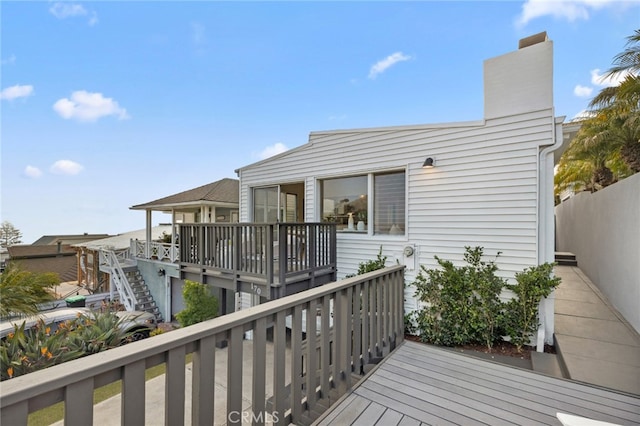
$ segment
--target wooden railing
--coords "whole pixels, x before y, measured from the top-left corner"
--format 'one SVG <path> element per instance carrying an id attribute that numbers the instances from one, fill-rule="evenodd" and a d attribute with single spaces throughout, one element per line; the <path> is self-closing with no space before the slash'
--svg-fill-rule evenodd
<path id="1" fill-rule="evenodd" d="M 353 386 L 352 375 L 361 373 L 364 365 L 388 354 L 403 338 L 403 306 L 404 266 L 394 266 L 322 286 L 211 320 L 12 379 L 3 382 L 0 395 L 0 424 L 16 426 L 27 425 L 27 414 L 64 400 L 64 422 L 68 426 L 94 424 L 93 389 L 122 379 L 120 421 L 122 425 L 143 425 L 150 416 L 145 410 L 145 370 L 159 364 L 165 364 L 164 399 L 154 406 L 154 410 L 164 410 L 164 424 L 183 425 L 185 421 L 185 400 L 190 397 L 191 425 L 212 425 L 220 414 L 227 425 L 249 418 L 254 425 L 270 421 L 276 424 L 298 423 L 313 408 L 329 405 Z M 185 376 L 186 354 L 192 354 L 192 386 L 187 390 Z M 216 377 L 223 356 L 221 351 L 226 351 L 226 371 Z M 253 337 L 250 342 L 244 339 L 248 333 Z M 267 347 L 272 348 L 272 356 L 267 356 Z M 245 354 L 251 358 L 247 368 Z M 220 395 L 222 381 L 225 396 Z M 244 353 L 248 347 L 252 353 Z"/>
<path id="2" fill-rule="evenodd" d="M 237 224 L 215 224 L 199 223 L 179 225 L 180 242 L 179 247 L 180 264 L 186 267 L 194 267 L 202 269 L 214 269 L 219 272 L 239 276 L 259 278 L 270 284 L 283 284 L 296 277 L 325 270 L 336 271 L 336 226 L 332 223 L 290 223 L 268 224 L 243 223 Z"/>

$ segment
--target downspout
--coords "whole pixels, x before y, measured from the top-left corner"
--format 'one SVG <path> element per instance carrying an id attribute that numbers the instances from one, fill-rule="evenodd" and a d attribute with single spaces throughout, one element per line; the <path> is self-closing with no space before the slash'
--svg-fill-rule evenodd
<path id="1" fill-rule="evenodd" d="M 554 174 L 554 152 L 563 146 L 562 123 L 565 117 L 557 117 L 552 116 L 552 144 L 542 149 L 539 155 L 539 201 L 538 256 L 538 264 L 553 262 L 555 258 L 554 194 L 553 178 Z M 540 324 L 538 331 L 536 346 L 537 352 L 544 352 L 544 343 L 553 345 L 554 323 L 554 312 L 555 292 L 552 292 L 549 296 L 541 301 L 539 306 Z"/>

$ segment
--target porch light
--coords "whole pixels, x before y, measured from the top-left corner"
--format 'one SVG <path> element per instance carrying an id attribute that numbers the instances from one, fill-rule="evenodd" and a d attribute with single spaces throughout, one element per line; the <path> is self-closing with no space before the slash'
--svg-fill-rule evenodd
<path id="1" fill-rule="evenodd" d="M 160 268 L 157 273 L 159 274 L 157 275 L 161 277 L 164 276 L 166 273 L 165 269 L 161 268 Z"/>
<path id="2" fill-rule="evenodd" d="M 425 168 L 433 168 L 435 165 L 434 159 L 431 157 L 427 157 L 422 167 Z"/>

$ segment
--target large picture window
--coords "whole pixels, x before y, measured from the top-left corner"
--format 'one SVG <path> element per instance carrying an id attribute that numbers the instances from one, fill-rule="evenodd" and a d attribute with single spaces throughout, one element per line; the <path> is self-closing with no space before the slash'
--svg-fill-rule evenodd
<path id="1" fill-rule="evenodd" d="M 376 235 L 404 235 L 406 228 L 406 198 L 405 171 L 400 171 L 329 179 L 322 180 L 320 185 L 322 204 L 322 220 L 337 223 L 337 230 L 342 232 L 367 233 L 371 232 Z"/>

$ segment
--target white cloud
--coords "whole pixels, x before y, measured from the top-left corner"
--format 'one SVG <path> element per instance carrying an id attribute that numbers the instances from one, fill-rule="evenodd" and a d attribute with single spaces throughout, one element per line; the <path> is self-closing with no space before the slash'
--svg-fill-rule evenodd
<path id="1" fill-rule="evenodd" d="M 343 115 L 332 115 L 327 118 L 331 121 L 341 121 L 347 118 L 347 115 L 345 114 L 341 114 Z"/>
<path id="2" fill-rule="evenodd" d="M 546 16 L 551 16 L 557 19 L 565 19 L 570 22 L 578 20 L 588 20 L 592 12 L 607 7 L 625 7 L 628 2 L 617 0 L 527 0 L 522 7 L 522 13 L 518 17 L 516 21 L 516 25 L 523 26 L 534 19 Z"/>
<path id="3" fill-rule="evenodd" d="M 606 74 L 601 73 L 601 69 L 595 69 L 591 71 L 591 80 L 592 84 L 604 87 L 618 86 L 629 74 L 628 72 L 622 72 L 610 77 L 606 77 Z"/>
<path id="4" fill-rule="evenodd" d="M 579 97 L 589 97 L 592 93 L 594 88 L 580 85 L 576 85 L 574 89 L 574 95 L 578 96 Z"/>
<path id="5" fill-rule="evenodd" d="M 42 175 L 42 171 L 38 168 L 30 165 L 27 165 L 23 171 L 23 175 L 29 178 L 38 178 Z"/>
<path id="6" fill-rule="evenodd" d="M 91 26 L 95 25 L 98 21 L 97 14 L 95 11 L 90 11 L 80 4 L 77 4 L 65 2 L 56 2 L 49 8 L 49 12 L 57 18 L 60 19 L 65 19 L 71 17 L 80 17 L 87 16 L 89 17 L 88 24 Z"/>
<path id="7" fill-rule="evenodd" d="M 120 120 L 130 118 L 125 109 L 120 107 L 118 103 L 111 98 L 106 98 L 100 93 L 91 93 L 83 90 L 73 92 L 70 98 L 63 98 L 59 100 L 53 105 L 53 109 L 63 118 L 68 119 L 75 119 L 79 121 L 92 122 L 103 117 L 112 115 L 117 116 Z"/>
<path id="8" fill-rule="evenodd" d="M 390 67 L 400 62 L 405 61 L 412 59 L 412 57 L 408 55 L 405 55 L 401 52 L 396 52 L 384 59 L 379 61 L 371 67 L 369 72 L 368 79 L 376 79 L 377 75 L 382 73 L 386 71 Z"/>
<path id="9" fill-rule="evenodd" d="M 16 85 L 14 86 L 8 87 L 4 89 L 0 92 L 0 99 L 12 100 L 23 97 L 27 97 L 32 95 L 34 89 L 32 85 Z"/>
<path id="10" fill-rule="evenodd" d="M 267 147 L 260 152 L 254 155 L 257 157 L 261 160 L 264 159 L 268 158 L 286 151 L 289 149 L 283 144 L 281 143 L 277 143 L 275 144 Z"/>
<path id="11" fill-rule="evenodd" d="M 6 59 L 2 59 L 1 64 L 4 65 L 14 65 L 16 61 L 16 56 L 13 54 Z"/>
<path id="12" fill-rule="evenodd" d="M 76 175 L 80 173 L 84 168 L 83 166 L 73 161 L 69 160 L 57 160 L 50 168 L 50 172 L 54 174 L 63 175 Z"/>

